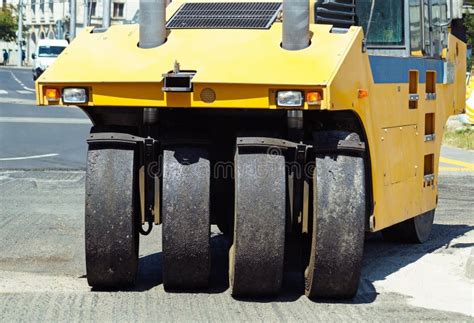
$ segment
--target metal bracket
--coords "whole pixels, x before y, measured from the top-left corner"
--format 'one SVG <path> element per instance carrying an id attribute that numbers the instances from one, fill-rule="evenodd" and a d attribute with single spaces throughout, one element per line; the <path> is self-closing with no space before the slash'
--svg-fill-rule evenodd
<path id="1" fill-rule="evenodd" d="M 144 139 L 143 151 L 144 175 L 145 188 L 144 201 L 144 208 L 145 222 L 151 223 L 154 222 L 154 212 L 155 193 L 154 189 L 155 185 L 155 175 L 151 173 L 151 167 L 154 162 L 155 150 L 155 146 L 156 140 L 150 137 Z"/>
<path id="2" fill-rule="evenodd" d="M 436 100 L 437 96 L 436 93 L 426 93 L 426 97 L 425 95 L 426 100 Z"/>
<path id="3" fill-rule="evenodd" d="M 296 145 L 295 160 L 298 162 L 302 162 L 304 163 L 306 159 L 306 154 L 308 149 L 308 145 L 302 144 L 298 144 Z"/>
<path id="4" fill-rule="evenodd" d="M 285 140 L 272 138 L 262 137 L 237 137 L 237 147 L 264 148 L 273 147 L 287 150 L 288 149 L 297 149 L 298 144 Z"/>
<path id="5" fill-rule="evenodd" d="M 409 94 L 409 101 L 414 102 L 414 101 L 418 101 L 419 99 L 419 95 L 417 94 Z"/>
<path id="6" fill-rule="evenodd" d="M 425 175 L 424 178 L 424 182 L 426 183 L 430 183 L 434 181 L 435 177 L 435 175 L 433 174 L 427 174 L 429 175 Z"/>
<path id="7" fill-rule="evenodd" d="M 88 136 L 87 143 L 90 145 L 124 145 L 133 147 L 133 149 L 142 148 L 136 150 L 142 154 L 142 158 L 144 170 L 144 219 L 148 224 L 147 230 L 143 230 L 140 226 L 140 233 L 146 235 L 150 233 L 153 225 L 155 214 L 154 215 L 155 197 L 155 176 L 150 171 L 155 161 L 155 146 L 157 145 L 158 141 L 150 137 L 144 138 L 137 136 L 123 133 L 103 132 L 101 133 L 93 133 Z"/>
<path id="8" fill-rule="evenodd" d="M 351 152 L 364 153 L 366 149 L 365 144 L 364 142 L 355 141 L 349 140 L 339 140 L 337 146 L 318 146 L 314 148 L 315 152 L 315 153 L 340 152 L 340 151 Z"/>
<path id="9" fill-rule="evenodd" d="M 130 144 L 134 145 L 144 141 L 144 138 L 128 134 L 121 133 L 107 132 L 103 132 L 99 133 L 91 133 L 87 140 L 88 145 L 101 143 L 118 144 Z"/>
<path id="10" fill-rule="evenodd" d="M 163 75 L 163 82 L 164 86 L 162 88 L 162 92 L 192 92 L 193 90 L 192 78 L 195 76 L 196 72 L 194 71 L 179 71 L 179 64 L 178 69 L 172 72 Z"/>
<path id="11" fill-rule="evenodd" d="M 436 135 L 434 134 L 427 134 L 429 135 L 425 135 L 425 137 L 424 141 L 427 142 L 434 141 L 436 139 Z"/>
<path id="12" fill-rule="evenodd" d="M 297 169 L 293 170 L 291 166 L 288 171 L 292 172 L 293 187 L 292 188 L 293 191 L 292 208 L 291 212 L 292 228 L 295 232 L 300 232 L 307 231 L 309 204 L 309 185 L 305 167 L 306 167 L 306 160 L 309 147 L 304 144 L 296 144 L 294 159 Z"/>
<path id="13" fill-rule="evenodd" d="M 432 187 L 433 190 L 435 187 L 434 182 L 435 184 L 435 175 L 433 174 L 428 174 L 423 177 L 423 187 Z"/>

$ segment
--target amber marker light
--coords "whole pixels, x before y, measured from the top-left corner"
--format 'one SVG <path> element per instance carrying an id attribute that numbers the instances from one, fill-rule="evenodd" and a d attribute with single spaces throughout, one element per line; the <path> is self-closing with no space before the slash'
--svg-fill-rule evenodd
<path id="1" fill-rule="evenodd" d="M 60 97 L 60 93 L 59 89 L 53 88 L 48 88 L 45 90 L 45 94 L 47 101 L 59 101 Z"/>
<path id="2" fill-rule="evenodd" d="M 364 98 L 369 96 L 369 94 L 368 90 L 362 89 L 358 89 L 358 98 Z"/>
<path id="3" fill-rule="evenodd" d="M 308 92 L 306 96 L 306 100 L 309 106 L 310 105 L 319 105 L 321 104 L 322 96 L 320 92 Z"/>

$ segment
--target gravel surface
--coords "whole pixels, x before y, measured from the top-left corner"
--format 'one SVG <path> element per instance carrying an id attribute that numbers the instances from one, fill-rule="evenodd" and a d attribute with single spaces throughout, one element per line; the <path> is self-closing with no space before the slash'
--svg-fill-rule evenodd
<path id="1" fill-rule="evenodd" d="M 286 273 L 283 293 L 278 299 L 236 300 L 229 294 L 227 280 L 227 242 L 214 226 L 211 240 L 213 252 L 211 288 L 200 293 L 165 293 L 161 283 L 161 227 L 156 227 L 150 236 L 141 238 L 138 286 L 130 292 L 91 292 L 85 279 L 83 223 L 84 205 L 84 172 L 76 171 L 2 171 L 0 177 L 0 321 L 157 321 L 375 321 L 473 321 L 473 267 L 474 225 L 472 192 L 474 185 L 473 176 L 462 174 L 445 174 L 440 177 L 440 197 L 431 240 L 423 245 L 397 245 L 383 242 L 377 234 L 370 237 L 366 243 L 363 276 L 357 297 L 352 302 L 312 302 L 302 295 L 302 281 L 298 275 Z"/>

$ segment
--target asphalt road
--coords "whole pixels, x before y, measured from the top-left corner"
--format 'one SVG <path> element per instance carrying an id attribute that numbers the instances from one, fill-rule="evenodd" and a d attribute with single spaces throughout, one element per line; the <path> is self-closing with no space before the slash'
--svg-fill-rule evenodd
<path id="1" fill-rule="evenodd" d="M 84 259 L 84 171 L 86 148 L 85 142 L 90 126 L 80 110 L 72 108 L 43 108 L 34 106 L 33 84 L 30 71 L 0 68 L 0 322 L 17 321 L 313 321 L 472 321 L 474 313 L 474 225 L 472 193 L 474 189 L 474 153 L 443 146 L 441 165 L 439 205 L 431 240 L 423 245 L 400 245 L 383 242 L 380 235 L 371 236 L 366 242 L 363 272 L 358 294 L 352 302 L 312 302 L 302 295 L 302 279 L 294 273 L 286 273 L 283 291 L 279 298 L 234 300 L 228 291 L 227 262 L 228 243 L 215 227 L 212 231 L 212 272 L 210 289 L 194 293 L 165 293 L 161 281 L 161 227 L 156 227 L 150 236 L 141 237 L 139 274 L 137 287 L 130 291 L 110 293 L 90 291 L 86 281 Z"/>
<path id="2" fill-rule="evenodd" d="M 84 113 L 79 108 L 40 107 L 35 104 L 34 84 L 31 71 L 26 69 L 0 68 L 0 169 L 84 169 L 87 146 L 85 141 L 89 132 L 91 125 Z"/>
<path id="3" fill-rule="evenodd" d="M 366 241 L 362 279 L 356 299 L 348 302 L 313 302 L 302 295 L 302 278 L 294 273 L 286 273 L 282 295 L 278 298 L 237 300 L 232 298 L 228 290 L 227 263 L 227 242 L 214 227 L 212 231 L 212 272 L 210 289 L 194 293 L 165 293 L 162 283 L 161 229 L 157 226 L 149 237 L 141 237 L 139 274 L 137 288 L 124 292 L 95 292 L 90 290 L 85 279 L 83 222 L 84 198 L 84 171 L 2 171 L 0 175 L 0 306 L 0 321 L 216 321 L 325 321 L 473 321 L 473 307 L 473 280 L 468 278 L 474 271 L 468 269 L 474 242 L 474 219 L 472 211 L 473 176 L 443 174 L 440 179 L 440 198 L 431 240 L 422 245 L 400 245 L 383 242 L 378 234 Z"/>

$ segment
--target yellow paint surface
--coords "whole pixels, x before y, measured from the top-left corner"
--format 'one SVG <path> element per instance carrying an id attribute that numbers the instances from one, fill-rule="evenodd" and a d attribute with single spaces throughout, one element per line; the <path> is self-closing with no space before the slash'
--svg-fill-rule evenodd
<path id="1" fill-rule="evenodd" d="M 84 86 L 90 89 L 91 97 L 90 106 L 110 106 L 178 108 L 240 108 L 275 109 L 274 94 L 278 89 L 299 89 L 305 91 L 321 89 L 325 92 L 320 109 L 332 111 L 353 110 L 364 125 L 370 157 L 374 206 L 373 214 L 376 231 L 435 208 L 438 189 L 438 165 L 443 128 L 449 116 L 465 109 L 465 95 L 466 45 L 450 35 L 446 59 L 454 68 L 454 84 L 436 84 L 436 100 L 426 100 L 425 84 L 418 85 L 419 100 L 417 109 L 408 109 L 408 84 L 374 84 L 368 54 L 362 51 L 363 34 L 361 28 L 353 27 L 345 34 L 330 33 L 331 26 L 311 24 L 311 46 L 301 51 L 287 51 L 280 48 L 282 25 L 277 22 L 268 30 L 171 30 L 165 45 L 151 49 L 138 49 L 138 25 L 113 26 L 105 33 L 90 34 L 91 28 L 83 31 L 36 83 L 38 104 L 48 105 L 43 96 L 46 87 Z M 171 71 L 176 60 L 183 70 L 196 70 L 193 93 L 162 93 L 162 74 Z M 434 131 L 436 136 L 435 141 L 425 142 L 425 117 L 426 113 L 435 113 Z M 436 180 L 428 185 L 424 181 L 424 158 L 431 153 L 434 157 L 433 173 Z M 211 103 L 204 103 L 199 94 L 208 87 L 216 92 L 216 100 Z M 180 1 L 173 1 L 168 8 L 168 16 L 179 7 Z M 359 89 L 368 90 L 369 97 L 358 98 Z"/>
<path id="2" fill-rule="evenodd" d="M 474 163 L 470 163 L 453 159 L 448 158 L 444 157 L 440 157 L 440 162 L 443 163 L 459 166 L 460 166 L 466 169 L 473 170 L 474 170 Z"/>

